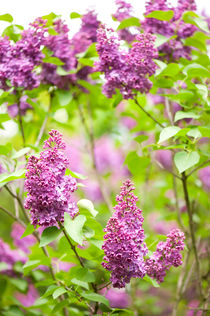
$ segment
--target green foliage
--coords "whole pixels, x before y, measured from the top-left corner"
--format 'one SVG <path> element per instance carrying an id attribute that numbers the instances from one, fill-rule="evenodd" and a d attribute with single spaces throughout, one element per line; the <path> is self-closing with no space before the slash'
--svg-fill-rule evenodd
<path id="1" fill-rule="evenodd" d="M 160 11 L 156 10 L 158 11 L 154 11 L 147 15 L 146 17 L 149 18 L 153 18 L 163 21 L 169 21 L 173 18 L 174 14 L 175 13 L 171 10 L 165 11 Z"/>
<path id="2" fill-rule="evenodd" d="M 41 236 L 40 244 L 39 247 L 42 247 L 47 245 L 57 239 L 58 235 L 59 236 L 61 232 L 60 231 L 57 227 L 53 226 L 46 228 L 43 232 Z"/>

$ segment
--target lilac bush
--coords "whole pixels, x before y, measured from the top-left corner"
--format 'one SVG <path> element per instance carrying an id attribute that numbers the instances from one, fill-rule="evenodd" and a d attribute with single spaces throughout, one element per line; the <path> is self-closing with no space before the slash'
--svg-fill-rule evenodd
<path id="1" fill-rule="evenodd" d="M 112 28 L 91 8 L 84 8 L 84 12 L 71 12 L 69 20 L 53 13 L 37 18 L 25 28 L 15 23 L 10 13 L 0 14 L 0 23 L 8 24 L 0 37 L 0 287 L 1 291 L 0 315 L 76 315 L 80 316 L 97 315 L 162 315 L 184 316 L 190 314 L 208 315 L 209 307 L 209 224 L 208 220 L 209 202 L 209 99 L 209 41 L 208 14 L 204 11 L 201 18 L 194 0 L 181 1 L 171 4 L 167 0 L 147 1 L 143 12 L 132 9 L 132 4 L 122 0 L 115 0 L 116 9 L 109 13 L 113 20 Z M 74 34 L 74 22 L 78 27 Z"/>

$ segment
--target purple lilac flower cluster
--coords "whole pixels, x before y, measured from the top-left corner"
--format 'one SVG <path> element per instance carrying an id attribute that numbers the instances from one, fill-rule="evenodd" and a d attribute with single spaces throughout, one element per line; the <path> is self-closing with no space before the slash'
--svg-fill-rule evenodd
<path id="1" fill-rule="evenodd" d="M 25 188 L 29 192 L 24 205 L 26 209 L 30 209 L 31 221 L 34 226 L 38 225 L 46 227 L 55 225 L 59 222 L 63 222 L 64 218 L 64 213 L 66 212 L 70 214 L 72 218 L 79 212 L 75 204 L 72 200 L 71 194 L 77 189 L 77 184 L 74 178 L 70 176 L 64 176 L 69 163 L 63 151 L 65 148 L 65 144 L 62 139 L 62 134 L 55 130 L 49 132 L 50 138 L 46 141 L 44 146 L 45 150 L 41 152 L 39 157 L 31 156 L 28 162 L 26 175 Z"/>
<path id="2" fill-rule="evenodd" d="M 166 11 L 171 10 L 175 13 L 171 21 L 161 21 L 157 19 L 153 18 L 145 18 L 141 25 L 145 31 L 154 34 L 160 34 L 165 36 L 169 38 L 173 36 L 177 36 L 170 40 L 159 47 L 159 52 L 161 57 L 170 61 L 173 60 L 177 60 L 181 57 L 185 58 L 190 59 L 191 48 L 183 44 L 183 39 L 192 36 L 195 31 L 196 31 L 196 27 L 193 25 L 185 23 L 181 18 L 183 13 L 188 10 L 192 11 L 196 10 L 196 5 L 194 0 L 179 0 L 177 7 L 173 7 L 165 0 L 161 0 L 153 1 L 151 0 L 147 2 L 145 16 L 149 14 L 153 11 Z"/>
<path id="3" fill-rule="evenodd" d="M 132 5 L 122 0 L 116 0 L 117 10 L 115 14 L 113 14 L 113 18 L 120 22 L 131 17 Z M 135 36 L 135 35 L 130 32 L 129 29 L 125 28 L 118 31 L 118 34 L 121 40 L 125 40 L 126 42 L 130 43 L 134 40 Z"/>
<path id="4" fill-rule="evenodd" d="M 35 71 L 35 67 L 39 65 L 43 56 L 41 49 L 41 45 L 43 44 L 45 29 L 40 24 L 40 20 L 38 19 L 33 23 L 31 24 L 29 29 L 24 31 L 22 34 L 22 38 L 13 45 L 10 42 L 8 38 L 0 38 L 1 45 L 0 54 L 0 88 L 6 90 L 10 89 L 10 85 L 16 88 L 20 87 L 28 90 L 32 89 L 36 87 L 40 84 L 40 77 Z"/>
<path id="5" fill-rule="evenodd" d="M 130 282 L 130 279 L 138 277 L 143 278 L 146 272 L 144 264 L 144 257 L 147 253 L 147 248 L 144 242 L 144 231 L 142 227 L 143 221 L 142 211 L 137 207 L 136 202 L 138 199 L 133 193 L 134 188 L 130 180 L 126 180 L 121 188 L 120 196 L 119 194 L 116 198 L 118 204 L 114 207 L 115 211 L 113 215 L 109 220 L 105 229 L 104 243 L 102 247 L 105 253 L 104 262 L 102 263 L 103 267 L 110 271 L 111 271 L 111 280 L 113 287 L 118 288 L 125 287 L 125 284 Z"/>
<path id="6" fill-rule="evenodd" d="M 133 43 L 132 47 L 128 52 L 121 50 L 119 40 L 113 33 L 113 29 L 107 29 L 103 25 L 98 31 L 98 38 L 97 49 L 99 56 L 99 60 L 96 64 L 96 70 L 104 72 L 106 81 L 103 88 L 104 93 L 109 97 L 116 93 L 115 89 L 119 89 L 125 99 L 133 98 L 134 94 L 133 90 L 140 91 L 141 93 L 149 91 L 152 86 L 152 84 L 148 78 L 150 76 L 156 71 L 156 65 L 152 59 L 156 57 L 157 52 L 153 45 L 155 38 L 149 34 L 140 34 L 136 36 L 137 42 Z"/>
<path id="7" fill-rule="evenodd" d="M 167 236 L 166 242 L 159 242 L 156 250 L 149 259 L 146 260 L 145 265 L 146 272 L 151 278 L 155 279 L 159 283 L 163 282 L 167 271 L 169 270 L 171 266 L 177 267 L 182 264 L 182 256 L 180 252 L 184 249 L 184 241 L 185 237 L 183 232 L 178 229 L 173 229 Z"/>
<path id="8" fill-rule="evenodd" d="M 67 26 L 61 19 L 56 19 L 53 24 L 54 30 L 58 33 L 55 35 L 48 35 L 45 39 L 45 47 L 49 49 L 52 53 L 51 57 L 56 57 L 60 59 L 63 63 L 63 69 L 67 72 L 73 69 L 75 69 L 76 65 L 76 60 L 73 53 L 71 49 L 71 42 L 68 35 L 69 30 Z M 57 66 L 53 64 L 49 63 L 42 63 L 42 71 L 41 76 L 43 83 L 47 84 L 51 84 L 56 86 L 61 89 L 69 89 L 69 85 L 74 81 L 75 77 L 73 74 L 69 74 L 62 76 L 57 73 Z"/>
<path id="9" fill-rule="evenodd" d="M 5 269 L 0 271 L 7 274 L 9 274 L 13 273 L 13 267 L 15 263 L 19 261 L 23 263 L 27 262 L 26 261 L 26 258 L 20 255 L 20 253 L 16 250 L 12 250 L 8 244 L 6 243 L 1 239 L 0 240 L 0 263 L 5 263 L 6 265 Z"/>

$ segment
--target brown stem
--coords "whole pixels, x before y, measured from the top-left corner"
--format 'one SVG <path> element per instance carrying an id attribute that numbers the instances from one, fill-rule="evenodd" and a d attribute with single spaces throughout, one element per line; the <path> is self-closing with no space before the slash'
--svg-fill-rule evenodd
<path id="1" fill-rule="evenodd" d="M 109 282 L 102 286 L 103 287 L 98 288 L 98 290 L 100 290 L 104 289 L 104 288 L 109 286 L 109 285 L 113 283 L 110 281 Z"/>
<path id="2" fill-rule="evenodd" d="M 164 125 L 158 121 L 149 113 L 141 106 L 136 98 L 134 98 L 134 101 L 139 108 L 151 119 L 162 128 L 164 128 Z"/>
<path id="3" fill-rule="evenodd" d="M 75 247 L 72 243 L 65 229 L 60 222 L 59 225 L 60 228 L 63 232 L 71 248 L 75 254 L 81 266 L 84 268 L 84 262 L 83 264 L 82 260 L 78 254 Z"/>
<path id="4" fill-rule="evenodd" d="M 75 254 L 82 268 L 85 268 L 85 266 L 81 258 L 78 254 L 76 250 L 76 248 L 72 243 L 65 229 L 61 223 L 59 222 L 58 222 L 60 229 L 63 231 L 64 235 L 66 238 L 71 248 Z M 91 281 L 91 285 L 95 293 L 97 293 L 97 286 L 92 282 Z M 96 302 L 94 312 L 94 314 L 97 314 L 98 308 L 99 307 L 98 302 Z"/>
<path id="5" fill-rule="evenodd" d="M 78 108 L 81 120 L 87 134 L 89 138 L 90 144 L 90 150 L 92 159 L 93 167 L 97 180 L 99 184 L 101 193 L 104 201 L 108 208 L 111 214 L 113 212 L 112 205 L 106 190 L 105 191 L 103 180 L 97 168 L 96 160 L 95 155 L 95 141 L 93 131 L 93 129 L 88 126 L 85 119 L 83 112 L 79 104 L 78 107 Z"/>
<path id="6" fill-rule="evenodd" d="M 186 204 L 189 221 L 190 235 L 191 236 L 192 248 L 194 253 L 196 265 L 197 279 L 197 283 L 199 291 L 200 297 L 203 298 L 202 289 L 201 279 L 200 272 L 200 266 L 197 249 L 196 244 L 195 236 L 195 232 L 193 220 L 193 216 L 190 202 L 189 197 L 187 186 L 187 178 L 185 172 L 183 172 L 182 175 L 182 183 L 184 194 L 185 202 Z"/>

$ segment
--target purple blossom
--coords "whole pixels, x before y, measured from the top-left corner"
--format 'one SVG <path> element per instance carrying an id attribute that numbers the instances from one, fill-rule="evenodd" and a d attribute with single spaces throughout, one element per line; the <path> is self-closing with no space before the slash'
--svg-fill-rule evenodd
<path id="1" fill-rule="evenodd" d="M 167 170 L 172 170 L 173 163 L 172 160 L 172 152 L 169 150 L 159 150 L 155 151 L 155 158 L 162 167 Z"/>
<path id="2" fill-rule="evenodd" d="M 147 2 L 146 7 L 146 12 L 143 14 L 146 16 L 153 11 L 159 10 L 164 11 L 172 10 L 174 13 L 174 17 L 169 21 L 161 21 L 157 19 L 153 18 L 147 18 L 147 16 L 143 22 L 142 20 L 142 26 L 145 31 L 154 34 L 160 34 L 165 36 L 169 38 L 174 35 L 177 37 L 160 46 L 159 49 L 160 56 L 162 59 L 173 60 L 177 60 L 181 57 L 185 58 L 190 59 L 191 48 L 183 44 L 182 40 L 193 35 L 197 28 L 193 25 L 188 24 L 181 20 L 182 15 L 185 11 L 192 10 L 190 11 L 196 10 L 195 0 L 182 0 L 178 1 L 177 7 L 173 7 L 164 0 L 151 1 L 153 0 Z"/>
<path id="3" fill-rule="evenodd" d="M 45 46 L 53 53 L 51 57 L 57 57 L 65 64 L 61 67 L 67 72 L 76 68 L 76 60 L 73 52 L 71 48 L 71 42 L 68 35 L 69 30 L 67 26 L 59 19 L 54 22 L 54 28 L 58 35 L 48 35 L 45 39 Z M 57 65 L 52 64 L 48 63 L 42 63 L 42 71 L 41 76 L 43 83 L 47 84 L 51 84 L 56 86 L 61 89 L 69 89 L 69 85 L 75 80 L 75 76 L 72 74 L 68 74 L 61 77 L 57 72 Z"/>
<path id="4" fill-rule="evenodd" d="M 103 267 L 110 271 L 111 271 L 111 280 L 113 287 L 118 288 L 125 287 L 125 284 L 130 282 L 130 279 L 138 277 L 143 278 L 146 272 L 144 265 L 144 257 L 147 253 L 147 248 L 144 242 L 144 231 L 142 227 L 143 219 L 141 210 L 137 207 L 136 202 L 139 199 L 131 192 L 135 189 L 132 185 L 131 181 L 127 180 L 121 188 L 121 193 L 115 198 L 118 204 L 114 207 L 115 211 L 113 215 L 109 220 L 106 226 L 105 231 L 104 242 L 102 248 L 105 253 L 104 262 L 102 263 Z"/>
<path id="5" fill-rule="evenodd" d="M 39 295 L 36 289 L 33 285 L 34 284 L 29 284 L 27 293 L 26 294 L 20 293 L 19 292 L 15 293 L 15 298 L 25 307 L 29 307 L 33 305 L 34 305 L 34 303 L 39 296 Z"/>
<path id="6" fill-rule="evenodd" d="M 29 247 L 35 244 L 36 242 L 36 240 L 34 236 L 32 235 L 27 236 L 22 238 L 21 237 L 25 230 L 23 226 L 20 224 L 16 222 L 12 225 L 11 237 L 13 238 L 13 242 L 15 246 L 23 251 L 24 253 L 29 254 L 30 252 Z"/>
<path id="7" fill-rule="evenodd" d="M 39 65 L 43 56 L 41 52 L 41 46 L 44 42 L 44 34 L 45 30 L 42 25 L 40 26 L 37 20 L 32 24 L 31 24 L 29 29 L 24 31 L 22 34 L 22 38 L 13 45 L 5 38 L 1 39 L 2 47 L 0 51 L 0 88 L 7 90 L 9 89 L 8 81 L 14 87 L 19 87 L 30 90 L 36 87 L 40 84 L 40 79 L 39 75 L 35 71 L 35 67 Z"/>
<path id="8" fill-rule="evenodd" d="M 100 22 L 97 18 L 97 16 L 94 11 L 88 11 L 87 13 L 83 15 L 82 20 L 82 25 L 80 31 L 85 33 L 88 35 L 88 39 L 92 42 L 96 42 L 97 40 L 97 30 L 100 24 Z"/>
<path id="9" fill-rule="evenodd" d="M 155 279 L 159 283 L 163 282 L 166 275 L 166 271 L 168 271 L 171 266 L 177 267 L 182 264 L 182 256 L 180 252 L 184 249 L 184 241 L 185 237 L 183 232 L 178 229 L 173 229 L 167 236 L 166 242 L 159 242 L 156 250 L 149 259 L 146 260 L 145 266 L 146 272 L 151 278 Z"/>
<path id="10" fill-rule="evenodd" d="M 0 240 L 0 263 L 4 263 L 6 264 L 6 268 L 2 271 L 1 269 L 1 273 L 4 273 L 9 274 L 13 273 L 13 267 L 15 263 L 21 261 L 19 262 L 25 263 L 26 261 L 26 257 L 22 256 L 18 251 L 19 250 L 12 250 L 8 244 L 6 243 L 1 239 Z"/>
<path id="11" fill-rule="evenodd" d="M 198 173 L 200 179 L 206 191 L 210 191 L 210 166 L 207 166 L 207 167 L 200 169 Z"/>
<path id="12" fill-rule="evenodd" d="M 117 10 L 115 14 L 113 14 L 113 16 L 116 20 L 120 22 L 131 17 L 132 5 L 122 0 L 116 0 Z M 118 31 L 118 34 L 121 40 L 124 40 L 130 43 L 135 39 L 135 35 L 130 32 L 129 29 L 125 28 Z"/>
<path id="13" fill-rule="evenodd" d="M 119 39 L 113 34 L 113 30 L 107 29 L 103 26 L 98 31 L 98 40 L 97 49 L 99 56 L 99 60 L 96 64 L 96 70 L 104 72 L 106 81 L 103 88 L 104 93 L 109 97 L 116 93 L 115 90 L 119 89 L 125 99 L 133 98 L 134 94 L 133 90 L 140 91 L 141 93 L 149 91 L 152 85 L 148 78 L 150 76 L 155 73 L 156 65 L 153 60 L 156 56 L 156 50 L 153 46 L 154 42 L 154 37 L 149 34 L 141 34 L 136 36 L 137 42 L 133 43 L 132 48 L 127 52 L 120 49 Z"/>
<path id="14" fill-rule="evenodd" d="M 75 204 L 72 200 L 71 194 L 77 189 L 77 185 L 75 179 L 70 176 L 65 176 L 66 169 L 70 164 L 63 151 L 65 148 L 65 144 L 62 139 L 62 134 L 55 130 L 52 130 L 49 134 L 50 136 L 43 146 L 45 150 L 41 152 L 39 157 L 31 156 L 28 161 L 26 175 L 25 188 L 29 192 L 24 204 L 26 209 L 30 209 L 31 221 L 34 226 L 38 225 L 46 227 L 55 225 L 59 222 L 63 222 L 64 218 L 64 213 L 66 212 L 70 214 L 72 218 L 79 212 Z"/>
<path id="15" fill-rule="evenodd" d="M 109 301 L 111 307 L 114 308 L 119 308 L 124 309 L 128 307 L 130 302 L 130 298 L 129 296 L 124 289 L 117 289 L 111 288 L 106 292 L 105 296 Z"/>

